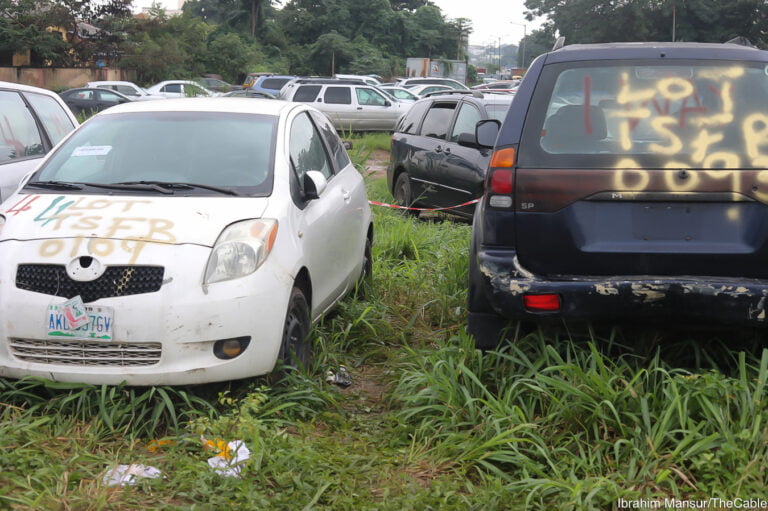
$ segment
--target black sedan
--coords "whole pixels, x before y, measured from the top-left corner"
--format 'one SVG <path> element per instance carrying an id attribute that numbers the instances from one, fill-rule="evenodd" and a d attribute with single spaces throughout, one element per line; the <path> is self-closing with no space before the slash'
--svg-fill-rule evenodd
<path id="1" fill-rule="evenodd" d="M 69 107 L 75 115 L 85 114 L 89 116 L 112 106 L 133 101 L 128 96 L 113 90 L 98 88 L 77 88 L 64 91 L 59 94 L 62 99 Z"/>
<path id="2" fill-rule="evenodd" d="M 474 203 L 458 207 L 482 196 L 486 169 L 492 152 L 478 145 L 475 136 L 475 126 L 480 120 L 504 118 L 514 96 L 507 94 L 486 93 L 478 91 L 453 91 L 448 94 L 433 96 L 417 101 L 399 121 L 392 136 L 390 165 L 388 169 L 388 187 L 399 205 L 417 208 L 447 208 L 447 212 L 470 218 L 474 210 Z M 415 215 L 418 210 L 411 210 Z"/>

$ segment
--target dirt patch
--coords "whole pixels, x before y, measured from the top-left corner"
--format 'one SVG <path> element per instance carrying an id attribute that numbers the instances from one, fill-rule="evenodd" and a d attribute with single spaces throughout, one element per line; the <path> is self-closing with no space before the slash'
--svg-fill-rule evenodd
<path id="1" fill-rule="evenodd" d="M 372 177 L 385 177 L 390 158 L 390 154 L 389 151 L 383 150 L 374 150 L 365 165 L 366 175 L 370 173 Z"/>

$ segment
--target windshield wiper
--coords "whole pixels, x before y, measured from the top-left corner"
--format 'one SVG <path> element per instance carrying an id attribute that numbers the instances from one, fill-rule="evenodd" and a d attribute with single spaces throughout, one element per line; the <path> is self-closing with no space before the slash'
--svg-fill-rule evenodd
<path id="1" fill-rule="evenodd" d="M 141 181 L 133 181 L 116 183 L 120 185 L 152 185 L 169 190 L 182 190 L 203 189 L 217 192 L 223 194 L 237 196 L 241 195 L 234 190 L 227 188 L 210 185 L 194 183 L 180 182 L 148 181 L 143 180 Z"/>
<path id="2" fill-rule="evenodd" d="M 49 188 L 53 189 L 74 190 L 81 190 L 84 188 L 84 184 L 78 183 L 74 183 L 59 181 L 33 181 L 25 184 L 25 187 Z"/>

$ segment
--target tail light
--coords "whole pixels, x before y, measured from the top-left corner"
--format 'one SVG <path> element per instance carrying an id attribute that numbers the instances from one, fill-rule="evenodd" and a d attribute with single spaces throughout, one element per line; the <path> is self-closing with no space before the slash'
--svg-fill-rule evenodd
<path id="1" fill-rule="evenodd" d="M 560 310 L 561 304 L 559 295 L 555 294 L 541 294 L 539 295 L 524 295 L 523 298 L 525 308 L 531 311 L 538 312 L 556 311 Z"/>
<path id="2" fill-rule="evenodd" d="M 489 166 L 491 170 L 489 185 L 489 195 L 488 202 L 490 206 L 500 208 L 510 208 L 513 204 L 512 194 L 514 187 L 514 173 L 513 168 L 515 164 L 516 152 L 514 148 L 506 148 L 495 151 L 492 156 Z"/>

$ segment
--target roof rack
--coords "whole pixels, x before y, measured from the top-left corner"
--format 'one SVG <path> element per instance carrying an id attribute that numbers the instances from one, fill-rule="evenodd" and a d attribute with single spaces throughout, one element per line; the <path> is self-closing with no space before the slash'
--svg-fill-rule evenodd
<path id="1" fill-rule="evenodd" d="M 455 94 L 464 95 L 473 94 L 478 91 L 471 90 L 457 89 L 452 89 L 450 90 L 440 90 L 427 93 L 422 97 L 428 97 L 440 95 L 450 95 Z M 474 96 L 477 97 L 482 97 L 480 96 Z"/>
<path id="2" fill-rule="evenodd" d="M 326 77 L 310 77 L 308 78 L 299 78 L 295 80 L 295 83 L 302 84 L 328 84 L 351 85 L 369 85 L 361 79 L 341 79 Z"/>

